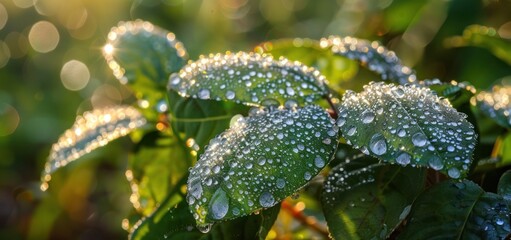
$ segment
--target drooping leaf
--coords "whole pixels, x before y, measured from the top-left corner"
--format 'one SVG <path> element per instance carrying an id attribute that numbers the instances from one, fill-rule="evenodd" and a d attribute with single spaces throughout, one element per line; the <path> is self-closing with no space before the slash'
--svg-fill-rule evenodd
<path id="1" fill-rule="evenodd" d="M 132 193 L 130 200 L 136 210 L 144 216 L 147 216 L 155 210 L 159 203 L 165 199 L 169 192 L 180 186 L 178 184 L 180 180 L 188 173 L 188 168 L 192 167 L 192 160 L 187 151 L 175 137 L 168 133 L 164 132 L 155 131 L 146 134 L 136 146 L 135 150 L 130 156 L 128 163 L 128 168 L 126 175 L 131 187 Z"/>
<path id="2" fill-rule="evenodd" d="M 366 40 L 349 37 L 330 36 L 330 37 L 320 39 L 320 46 L 325 49 L 330 49 L 334 54 L 343 56 L 360 62 L 362 66 L 366 67 L 370 70 L 380 75 L 383 80 L 390 80 L 403 85 L 409 83 L 416 82 L 417 78 L 414 72 L 411 68 L 404 66 L 394 52 L 388 50 L 377 42 L 371 42 Z"/>
<path id="3" fill-rule="evenodd" d="M 196 151 L 203 148 L 211 139 L 222 132 L 229 127 L 230 119 L 237 114 L 246 114 L 249 110 L 247 106 L 232 103 L 181 97 L 176 92 L 171 90 L 168 94 L 170 104 L 169 109 L 169 121 L 174 126 L 174 130 L 183 134 L 183 139 L 187 140 L 190 147 Z"/>
<path id="4" fill-rule="evenodd" d="M 306 65 L 317 69 L 328 79 L 330 86 L 334 85 L 338 85 L 345 82 L 355 76 L 358 70 L 358 63 L 340 55 L 336 55 L 328 49 L 321 48 L 319 41 L 305 38 L 296 38 L 292 39 L 281 39 L 262 43 L 253 50 L 258 53 L 268 53 L 277 58 L 281 56 L 293 61 L 298 61 Z"/>
<path id="5" fill-rule="evenodd" d="M 407 223 L 403 231 L 398 237 L 399 239 L 503 239 L 511 232 L 509 215 L 510 211 L 506 203 L 501 196 L 493 193 L 488 193 L 472 182 L 465 180 L 461 182 L 451 181 L 443 182 L 434 186 L 420 195 L 413 205 L 410 213 L 407 219 Z"/>
<path id="6" fill-rule="evenodd" d="M 173 74 L 169 80 L 169 88 L 175 90 L 183 96 L 201 99 L 228 100 L 249 105 L 259 106 L 264 104 L 265 100 L 275 100 L 282 104 L 291 101 L 301 104 L 311 103 L 327 94 L 324 77 L 315 69 L 304 65 L 298 62 L 292 62 L 284 58 L 275 61 L 271 56 L 240 52 L 235 54 L 230 53 L 211 55 L 200 59 L 187 65 L 177 74 Z"/>
<path id="7" fill-rule="evenodd" d="M 136 240 L 163 239 L 176 240 L 185 239 L 190 240 L 199 239 L 204 240 L 208 239 L 213 240 L 259 239 L 265 239 L 278 214 L 280 209 L 280 204 L 262 211 L 256 215 L 252 215 L 216 224 L 207 233 L 203 233 L 195 227 L 195 221 L 189 210 L 188 204 L 183 200 L 176 205 L 176 200 L 182 198 L 170 198 L 165 201 L 152 215 L 139 221 L 129 235 L 129 239 Z"/>
<path id="8" fill-rule="evenodd" d="M 206 225 L 216 221 L 222 221 L 247 215 L 259 209 L 273 206 L 302 187 L 326 165 L 333 155 L 337 142 L 337 129 L 327 112 L 317 106 L 313 105 L 298 109 L 278 109 L 262 110 L 246 118 L 241 117 L 226 131 L 212 140 L 196 165 L 192 168 L 188 181 L 188 191 L 187 200 L 198 225 Z"/>
<path id="9" fill-rule="evenodd" d="M 481 111 L 500 125 L 507 128 L 511 128 L 511 90 L 511 86 L 497 86 L 499 85 L 493 87 L 492 91 L 490 92 L 483 91 L 476 95 L 476 105 Z"/>
<path id="10" fill-rule="evenodd" d="M 188 56 L 183 44 L 176 39 L 174 34 L 158 27 L 148 22 L 138 20 L 127 22 L 120 22 L 117 26 L 112 28 L 108 35 L 108 41 L 103 50 L 103 55 L 116 78 L 122 83 L 130 86 L 139 101 L 139 106 L 143 109 L 150 109 L 153 111 L 144 111 L 144 114 L 154 114 L 154 110 L 159 110 L 164 99 L 166 87 L 170 74 L 179 71 L 186 63 Z"/>
<path id="11" fill-rule="evenodd" d="M 501 176 L 498 184 L 497 193 L 502 196 L 504 200 L 508 203 L 508 206 L 511 206 L 511 170 L 508 170 Z"/>
<path id="12" fill-rule="evenodd" d="M 504 39 L 499 36 L 497 32 L 494 28 L 478 25 L 472 25 L 467 27 L 464 31 L 462 36 L 457 36 L 449 38 L 445 40 L 445 44 L 449 47 L 463 47 L 470 46 L 486 48 L 490 51 L 497 57 L 511 65 L 511 41 Z"/>
<path id="13" fill-rule="evenodd" d="M 405 218 L 409 212 L 411 205 L 423 188 L 425 180 L 425 169 L 385 165 L 372 157 L 367 156 L 357 159 L 351 159 L 335 167 L 328 176 L 322 197 L 324 213 L 333 239 L 386 239 Z"/>
<path id="14" fill-rule="evenodd" d="M 132 107 L 126 106 L 120 106 L 101 109 L 97 109 L 89 112 L 85 112 L 82 116 L 78 116 L 72 127 L 66 131 L 52 147 L 50 154 L 44 168 L 42 179 L 43 183 L 41 187 L 44 189 L 48 187 L 47 182 L 51 181 L 51 173 L 97 148 L 101 147 L 118 138 L 126 135 L 138 128 L 145 125 L 146 121 L 142 116 L 139 111 Z"/>
<path id="15" fill-rule="evenodd" d="M 472 125 L 465 119 L 465 115 L 457 112 L 447 100 L 439 99 L 430 89 L 413 86 L 396 86 L 392 84 L 370 83 L 361 93 L 347 92 L 343 97 L 339 111 L 339 116 L 337 123 L 344 137 L 356 148 L 360 148 L 364 153 L 369 154 L 387 162 L 416 166 L 426 166 L 448 174 L 452 178 L 458 178 L 466 175 L 472 160 L 472 155 L 475 145 L 476 135 Z"/>

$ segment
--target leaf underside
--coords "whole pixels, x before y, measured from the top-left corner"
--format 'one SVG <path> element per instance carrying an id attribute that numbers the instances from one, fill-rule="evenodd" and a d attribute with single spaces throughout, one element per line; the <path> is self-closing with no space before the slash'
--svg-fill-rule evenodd
<path id="1" fill-rule="evenodd" d="M 358 159 L 352 159 L 337 166 L 331 171 L 326 181 L 322 198 L 324 213 L 333 239 L 386 239 L 392 232 L 404 219 L 409 211 L 411 205 L 423 188 L 425 180 L 425 169 L 385 165 L 368 155 Z"/>
<path id="2" fill-rule="evenodd" d="M 197 163 L 192 169 L 188 181 L 188 191 L 187 200 L 198 224 L 202 225 L 216 221 L 231 219 L 249 214 L 259 209 L 273 206 L 302 187 L 328 163 L 332 156 L 337 144 L 337 130 L 328 114 L 318 106 L 308 106 L 300 109 L 279 109 L 261 110 L 246 118 L 240 118 L 226 131 L 211 141 Z"/>
<path id="3" fill-rule="evenodd" d="M 414 204 L 408 218 L 408 222 L 403 231 L 398 237 L 399 239 L 503 239 L 511 232 L 509 216 L 510 211 L 506 203 L 501 196 L 491 193 L 487 193 L 473 182 L 465 180 L 461 182 L 451 181 L 446 181 L 434 186 L 420 195 Z"/>
<path id="4" fill-rule="evenodd" d="M 452 178 L 458 178 L 466 176 L 472 159 L 472 153 L 475 147 L 476 137 L 473 127 L 465 118 L 466 116 L 457 112 L 447 100 L 441 100 L 428 89 L 414 86 L 396 86 L 392 84 L 370 83 L 361 93 L 347 92 L 343 97 L 339 110 L 339 116 L 337 123 L 343 136 L 350 144 L 364 152 L 387 162 L 400 164 L 404 166 L 426 166 L 447 174 Z"/>

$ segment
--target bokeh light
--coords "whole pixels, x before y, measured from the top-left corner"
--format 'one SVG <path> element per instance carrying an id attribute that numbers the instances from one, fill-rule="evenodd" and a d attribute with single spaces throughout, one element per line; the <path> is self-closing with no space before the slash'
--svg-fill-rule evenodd
<path id="1" fill-rule="evenodd" d="M 6 43 L 9 49 L 11 58 L 16 59 L 24 57 L 27 53 L 29 48 L 29 44 L 28 40 L 26 36 L 18 32 L 10 32 L 5 39 L 5 43 Z"/>
<path id="2" fill-rule="evenodd" d="M 28 36 L 30 44 L 35 51 L 42 53 L 46 53 L 51 51 L 55 49 L 59 43 L 60 37 L 59 33 L 57 29 L 51 22 L 45 21 L 39 21 L 33 25 L 30 31 Z"/>
<path id="3" fill-rule="evenodd" d="M 17 129 L 20 119 L 19 115 L 16 109 L 10 105 L 5 103 L 0 103 L 0 137 L 2 137 L 7 136 L 11 134 Z"/>
<path id="4" fill-rule="evenodd" d="M 72 91 L 77 91 L 83 89 L 88 83 L 90 79 L 90 73 L 88 67 L 83 62 L 76 60 L 72 60 L 65 63 L 62 68 L 60 74 L 61 80 L 65 88 Z"/>
<path id="5" fill-rule="evenodd" d="M 0 41 L 0 68 L 4 67 L 8 62 L 10 58 L 10 51 L 6 43 Z"/>
<path id="6" fill-rule="evenodd" d="M 3 29 L 7 22 L 8 18 L 8 13 L 6 9 L 3 4 L 0 3 L 0 30 Z"/>
<path id="7" fill-rule="evenodd" d="M 32 6 L 33 6 L 34 2 L 34 0 L 13 0 L 14 5 L 15 5 L 20 8 L 28 8 Z"/>

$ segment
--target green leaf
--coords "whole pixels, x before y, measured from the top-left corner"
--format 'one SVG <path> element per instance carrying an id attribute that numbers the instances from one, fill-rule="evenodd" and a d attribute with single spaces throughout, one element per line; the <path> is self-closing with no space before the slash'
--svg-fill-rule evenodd
<path id="1" fill-rule="evenodd" d="M 77 117 L 75 122 L 71 128 L 65 131 L 65 133 L 59 137 L 58 141 L 53 145 L 43 172 L 41 189 L 45 190 L 48 186 L 47 182 L 51 181 L 51 174 L 58 169 L 65 166 L 69 163 L 94 150 L 105 145 L 111 141 L 128 134 L 134 130 L 145 125 L 146 121 L 142 116 L 139 111 L 132 107 L 128 106 L 119 106 L 93 110 Z"/>
<path id="2" fill-rule="evenodd" d="M 352 159 L 337 166 L 330 173 L 326 182 L 322 198 L 324 213 L 331 233 L 334 239 L 386 239 L 401 222 L 405 219 L 413 202 L 423 189 L 425 178 L 425 169 L 385 165 L 372 157 L 367 156 L 357 159 Z"/>
<path id="3" fill-rule="evenodd" d="M 507 128 L 511 128 L 511 103 L 510 99 L 511 93 L 511 86 L 501 86 L 497 85 L 493 87 L 492 92 L 483 91 L 476 95 L 476 104 L 479 109 L 486 115 L 491 118 L 497 123 L 502 126 Z"/>
<path id="4" fill-rule="evenodd" d="M 492 52 L 495 56 L 499 58 L 505 62 L 511 65 L 511 41 L 506 39 L 502 39 L 494 28 L 478 25 L 472 25 L 467 27 L 464 31 L 462 36 L 457 36 L 449 38 L 445 40 L 445 44 L 448 47 L 462 47 L 471 46 L 485 48 Z"/>
<path id="5" fill-rule="evenodd" d="M 504 200 L 508 203 L 508 206 L 511 206 L 511 170 L 509 170 L 505 172 L 500 178 L 497 189 L 498 191 L 497 193 L 502 196 Z"/>
<path id="6" fill-rule="evenodd" d="M 156 239 L 167 239 L 171 240 L 186 239 L 234 240 L 239 239 L 265 239 L 265 238 L 276 219 L 280 209 L 280 204 L 265 210 L 256 215 L 252 215 L 216 224 L 208 233 L 203 233 L 195 227 L 195 221 L 189 210 L 188 204 L 184 201 L 180 201 L 176 206 L 176 200 L 181 198 L 169 198 L 150 216 L 139 221 L 129 236 L 129 239 L 135 240 Z"/>
<path id="7" fill-rule="evenodd" d="M 130 86 L 139 102 L 139 106 L 143 109 L 150 109 L 153 111 L 143 111 L 151 119 L 155 118 L 154 111 L 159 109 L 165 96 L 166 85 L 170 74 L 177 72 L 185 65 L 188 58 L 187 53 L 181 42 L 177 41 L 174 34 L 151 24 L 151 23 L 138 20 L 137 21 L 121 22 L 109 32 L 107 44 L 103 48 L 103 53 L 108 65 L 112 70 L 114 75 L 122 83 Z"/>
<path id="8" fill-rule="evenodd" d="M 196 151 L 203 148 L 211 139 L 222 132 L 229 127 L 230 120 L 234 115 L 248 112 L 248 107 L 238 104 L 209 100 L 205 100 L 190 98 L 185 98 L 178 95 L 175 91 L 171 90 L 168 94 L 170 104 L 169 111 L 169 120 L 176 132 L 183 133 L 182 138 L 188 141 L 189 146 Z"/>
<path id="9" fill-rule="evenodd" d="M 417 78 L 414 72 L 411 68 L 404 66 L 394 52 L 388 50 L 383 46 L 377 42 L 371 42 L 366 40 L 349 37 L 329 36 L 331 37 L 320 39 L 320 45 L 322 48 L 329 49 L 336 55 L 340 55 L 360 62 L 362 66 L 380 75 L 383 80 L 390 80 L 403 85 L 409 83 L 415 82 Z"/>
<path id="10" fill-rule="evenodd" d="M 506 203 L 501 196 L 491 193 L 487 193 L 473 182 L 465 180 L 461 182 L 451 181 L 446 181 L 434 186 L 420 195 L 413 205 L 412 209 L 408 218 L 408 222 L 403 231 L 398 237 L 399 239 L 503 239 L 511 232 L 509 216 L 510 211 Z"/>
<path id="11" fill-rule="evenodd" d="M 327 112 L 317 106 L 313 105 L 298 109 L 280 109 L 260 110 L 247 118 L 239 117 L 229 129 L 211 141 L 197 163 L 192 169 L 188 181 L 188 192 L 187 199 L 198 225 L 206 225 L 216 221 L 222 221 L 247 215 L 259 209 L 266 208 L 273 206 L 302 187 L 317 174 L 331 159 L 337 144 L 337 129 Z"/>
<path id="12" fill-rule="evenodd" d="M 448 174 L 452 179 L 466 176 L 471 162 L 476 140 L 476 135 L 472 125 L 465 119 L 465 115 L 457 112 L 448 101 L 438 98 L 430 89 L 413 86 L 396 86 L 392 84 L 386 85 L 380 82 L 367 85 L 362 93 L 347 92 L 343 97 L 339 110 L 339 118 L 337 122 L 343 135 L 355 148 L 359 148 L 365 153 L 376 157 L 384 161 L 403 165 L 426 166 Z"/>
<path id="13" fill-rule="evenodd" d="M 265 42 L 256 47 L 254 51 L 260 53 L 268 53 L 277 58 L 281 56 L 293 61 L 298 61 L 308 66 L 314 67 L 317 69 L 329 80 L 330 86 L 340 84 L 344 87 L 344 83 L 356 75 L 358 68 L 358 63 L 339 55 L 334 55 L 334 53 L 328 49 L 321 48 L 319 41 L 305 38 L 295 38 L 293 39 L 283 39 Z"/>
<path id="14" fill-rule="evenodd" d="M 427 80 L 421 81 L 421 86 L 430 88 L 431 90 L 435 92 L 441 97 L 447 98 L 451 104 L 454 108 L 459 109 L 465 105 L 469 104 L 470 100 L 475 94 L 476 90 L 470 83 L 466 82 L 460 82 L 452 81 L 448 83 L 442 82 L 437 79 L 432 80 Z"/>
<path id="15" fill-rule="evenodd" d="M 265 100 L 277 101 L 281 104 L 287 103 L 309 104 L 327 94 L 324 77 L 315 69 L 304 65 L 298 62 L 292 62 L 284 58 L 275 61 L 271 56 L 240 52 L 236 54 L 219 54 L 202 57 L 197 61 L 189 63 L 177 74 L 173 74 L 169 80 L 169 88 L 174 89 L 183 96 L 201 99 L 227 100 L 254 106 L 265 105 Z"/>
<path id="16" fill-rule="evenodd" d="M 153 212 L 157 205 L 173 190 L 178 187 L 179 182 L 187 173 L 192 164 L 192 160 L 188 152 L 176 138 L 168 133 L 158 132 L 150 132 L 143 137 L 141 141 L 137 144 L 135 150 L 130 156 L 128 163 L 128 169 L 126 172 L 126 176 L 131 185 L 132 193 L 130 200 L 137 211 L 144 216 L 146 216 Z"/>

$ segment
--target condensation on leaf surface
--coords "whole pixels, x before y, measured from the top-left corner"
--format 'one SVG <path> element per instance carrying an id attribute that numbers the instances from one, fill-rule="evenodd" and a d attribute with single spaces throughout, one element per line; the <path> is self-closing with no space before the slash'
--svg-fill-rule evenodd
<path id="1" fill-rule="evenodd" d="M 194 217 L 199 225 L 206 225 L 213 222 L 231 219 L 249 214 L 259 209 L 273 206 L 302 187 L 330 161 L 337 144 L 337 128 L 327 112 L 317 106 L 308 106 L 304 108 L 294 109 L 273 108 L 254 110 L 248 118 L 240 117 L 228 130 L 211 140 L 195 166 L 191 169 L 188 181 L 188 192 L 187 199 Z"/>
<path id="2" fill-rule="evenodd" d="M 497 86 L 499 85 L 493 87 L 492 91 L 490 92 L 483 91 L 476 95 L 475 100 L 476 100 L 476 104 L 481 111 L 488 116 L 496 121 L 500 125 L 507 128 L 511 128 L 511 86 Z"/>
<path id="3" fill-rule="evenodd" d="M 249 105 L 260 106 L 263 101 L 269 99 L 277 100 L 282 105 L 289 100 L 293 100 L 302 105 L 311 103 L 326 94 L 325 78 L 318 70 L 304 65 L 299 62 L 293 62 L 283 58 L 275 60 L 270 56 L 253 53 L 238 52 L 240 53 L 211 54 L 207 57 L 201 56 L 199 60 L 189 63 L 177 74 L 172 74 L 169 79 L 168 87 L 177 91 L 183 96 L 201 99 L 228 100 Z"/>
<path id="4" fill-rule="evenodd" d="M 330 36 L 330 37 L 320 39 L 320 46 L 323 48 L 331 48 L 332 52 L 360 62 L 370 70 L 379 74 L 383 80 L 389 80 L 394 81 L 400 84 L 404 84 L 416 82 L 417 78 L 414 71 L 411 68 L 404 66 L 394 52 L 387 49 L 376 41 L 371 42 L 363 39 L 359 39 L 352 37 L 348 37 Z"/>
<path id="5" fill-rule="evenodd" d="M 108 42 L 103 48 L 103 53 L 108 65 L 112 70 L 115 76 L 121 83 L 126 84 L 135 81 L 139 70 L 132 64 L 141 61 L 135 57 L 146 58 L 143 53 L 148 54 L 156 52 L 159 55 L 153 56 L 146 60 L 159 66 L 153 66 L 153 71 L 157 71 L 157 76 L 152 81 L 159 82 L 165 86 L 167 75 L 172 72 L 177 72 L 186 61 L 188 55 L 182 43 L 177 40 L 174 34 L 158 27 L 149 22 L 137 20 L 128 22 L 121 22 L 108 33 Z"/>
<path id="6" fill-rule="evenodd" d="M 397 86 L 380 82 L 368 84 L 361 93 L 347 92 L 343 97 L 339 112 L 337 123 L 343 135 L 350 144 L 366 153 L 388 162 L 414 166 L 426 166 L 445 173 L 452 178 L 464 177 L 469 169 L 476 140 L 476 135 L 472 125 L 465 119 L 466 115 L 455 110 L 446 99 L 441 99 L 428 89 L 414 86 Z"/>
<path id="7" fill-rule="evenodd" d="M 95 149 L 105 145 L 111 141 L 128 134 L 132 131 L 144 125 L 146 121 L 142 116 L 139 111 L 132 107 L 128 106 L 120 106 L 101 109 L 97 109 L 89 112 L 85 112 L 82 116 L 78 116 L 72 127 L 66 131 L 52 147 L 49 157 L 45 165 L 42 179 L 43 183 L 42 188 L 47 188 L 47 183 L 51 178 L 50 174 L 59 168 L 64 166 Z"/>

